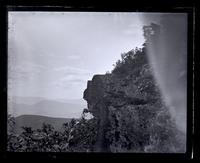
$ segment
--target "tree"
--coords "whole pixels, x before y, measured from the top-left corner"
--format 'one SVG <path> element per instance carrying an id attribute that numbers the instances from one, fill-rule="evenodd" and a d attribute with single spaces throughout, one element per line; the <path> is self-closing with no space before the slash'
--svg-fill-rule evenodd
<path id="1" fill-rule="evenodd" d="M 14 133 L 15 132 L 14 128 L 15 130 L 14 126 L 15 128 L 15 122 L 16 124 L 15 119 L 16 118 L 12 117 L 11 113 L 10 115 L 9 113 L 7 122 L 8 126 L 7 124 L 8 128 L 8 132 L 7 130 L 8 134 Z"/>

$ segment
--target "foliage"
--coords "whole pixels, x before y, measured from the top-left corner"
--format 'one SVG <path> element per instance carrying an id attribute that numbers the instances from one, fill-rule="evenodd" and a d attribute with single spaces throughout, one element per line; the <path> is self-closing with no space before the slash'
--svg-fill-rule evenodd
<path id="1" fill-rule="evenodd" d="M 125 76 L 131 72 L 135 71 L 134 72 L 135 76 L 136 76 L 140 75 L 138 74 L 140 70 L 142 65 L 145 63 L 147 63 L 147 56 L 145 54 L 145 48 L 137 48 L 136 46 L 136 48 L 126 53 L 122 53 L 121 56 L 121 60 L 118 60 L 114 66 L 114 70 L 113 68 L 112 73 L 117 75 L 124 76 Z"/>
<path id="2" fill-rule="evenodd" d="M 63 130 L 61 131 L 57 131 L 49 124 L 43 124 L 42 128 L 35 130 L 34 130 L 30 127 L 21 127 L 23 128 L 23 132 L 22 133 L 18 135 L 13 132 L 8 132 L 8 142 L 7 147 L 8 151 L 21 152 L 67 152 L 74 151 L 76 152 L 83 151 L 87 152 L 92 150 L 91 145 L 95 142 L 96 120 L 94 119 L 87 120 L 83 118 L 79 119 L 73 119 L 69 122 L 63 124 Z M 8 121 L 9 125 L 13 124 L 14 120 L 14 117 L 9 116 Z M 86 111 L 85 109 L 84 112 Z"/>

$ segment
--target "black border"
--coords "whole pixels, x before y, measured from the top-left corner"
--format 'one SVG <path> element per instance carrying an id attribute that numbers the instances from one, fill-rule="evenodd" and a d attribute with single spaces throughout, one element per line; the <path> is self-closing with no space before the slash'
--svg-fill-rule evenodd
<path id="1" fill-rule="evenodd" d="M 191 159 L 194 134 L 193 133 L 194 114 L 193 113 L 194 109 L 193 102 L 193 71 L 194 49 L 194 27 L 195 5 L 192 1 L 185 3 L 181 3 L 184 1 L 169 1 L 165 2 L 157 0 L 153 1 L 147 1 L 141 0 L 139 4 L 138 3 L 134 4 L 126 3 L 126 1 L 117 1 L 113 4 L 109 4 L 102 1 L 101 2 L 93 3 L 90 1 L 85 0 L 81 1 L 68 1 L 67 3 L 64 1 L 44 1 L 46 0 L 40 2 L 36 1 L 29 1 L 25 2 L 21 0 L 12 1 L 8 0 L 0 3 L 0 18 L 1 22 L 0 33 L 0 54 L 1 78 L 0 82 L 1 86 L 1 94 L 2 108 L 0 116 L 1 121 L 0 124 L 0 158 L 30 159 L 41 158 L 47 158 L 58 159 L 62 158 L 69 159 L 81 159 L 79 160 L 88 159 L 104 159 L 108 161 L 109 159 L 116 160 L 136 159 L 147 160 L 163 159 L 168 160 L 170 159 L 187 160 Z M 187 91 L 188 95 L 187 108 L 187 152 L 184 154 L 172 153 L 174 154 L 146 153 L 136 153 L 132 154 L 122 153 L 115 154 L 111 153 L 15 153 L 6 151 L 7 137 L 7 93 L 7 36 L 8 32 L 7 19 L 7 15 L 8 11 L 76 11 L 86 11 L 90 12 L 94 11 L 103 12 L 158 12 L 171 12 L 175 13 L 184 12 L 188 13 L 188 67 L 188 80 Z"/>
<path id="2" fill-rule="evenodd" d="M 195 48 L 194 54 L 195 52 L 194 59 L 193 69 L 194 71 L 194 107 L 194 143 L 193 147 L 194 151 L 194 159 L 196 160 L 200 160 L 200 139 L 199 141 L 200 135 L 200 126 L 199 119 L 200 115 L 199 102 L 199 96 L 198 94 L 200 91 L 198 86 L 200 82 L 200 75 L 199 77 L 200 71 L 199 72 L 200 62 L 200 56 L 199 58 L 200 50 L 200 46 L 198 46 L 198 44 L 200 41 L 199 37 L 200 35 L 198 28 L 199 30 L 200 28 L 200 14 L 199 10 L 200 8 L 199 7 L 194 10 L 196 10 L 195 19 L 195 24 L 194 45 L 194 50 Z"/>

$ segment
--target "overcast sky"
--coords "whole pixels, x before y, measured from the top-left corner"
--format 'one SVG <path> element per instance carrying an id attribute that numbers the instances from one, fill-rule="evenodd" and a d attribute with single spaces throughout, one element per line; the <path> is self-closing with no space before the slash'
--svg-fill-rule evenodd
<path id="1" fill-rule="evenodd" d="M 113 69 L 113 65 L 120 57 L 121 53 L 126 52 L 136 47 L 141 47 L 144 41 L 142 27 L 141 14 L 133 13 L 119 13 L 71 12 L 9 12 L 8 52 L 9 60 L 9 91 L 11 95 L 18 96 L 43 97 L 53 99 L 61 98 L 64 99 L 77 99 L 82 98 L 85 89 L 87 85 L 87 80 L 91 79 L 94 74 L 103 74 Z"/>

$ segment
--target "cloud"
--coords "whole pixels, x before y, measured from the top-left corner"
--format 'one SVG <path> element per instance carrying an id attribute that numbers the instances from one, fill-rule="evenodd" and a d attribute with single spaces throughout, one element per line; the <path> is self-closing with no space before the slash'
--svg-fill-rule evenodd
<path id="1" fill-rule="evenodd" d="M 30 62 L 21 62 L 17 64 L 15 64 L 9 63 L 8 68 L 8 70 L 9 78 L 13 80 L 21 82 L 25 82 L 25 80 L 30 80 L 34 78 L 35 76 L 41 74 L 39 73 L 46 69 L 46 67 L 41 65 Z"/>
<path id="2" fill-rule="evenodd" d="M 134 36 L 141 35 L 142 34 L 142 30 L 140 29 L 142 29 L 141 24 L 137 25 L 139 24 L 131 23 L 133 24 L 130 24 L 127 28 L 123 30 L 123 33 L 126 35 L 136 35 Z"/>
<path id="3" fill-rule="evenodd" d="M 70 98 L 74 98 L 79 99 L 77 98 L 82 98 L 83 91 L 85 90 L 87 86 L 87 82 L 88 78 L 86 76 L 82 75 L 66 75 L 68 76 L 60 77 L 58 80 L 58 78 L 52 82 L 48 84 L 48 87 L 55 92 L 56 92 L 57 96 L 59 95 L 60 97 L 65 98 L 63 97 L 70 99 Z"/>
<path id="4" fill-rule="evenodd" d="M 128 30 L 124 30 L 123 33 L 127 35 L 136 35 L 136 32 L 132 29 L 126 29 Z"/>
<path id="5" fill-rule="evenodd" d="M 52 86 L 56 86 L 58 88 L 64 88 L 73 89 L 71 88 L 75 86 L 78 87 L 82 87 L 87 82 L 87 78 L 83 76 L 69 75 L 64 77 L 63 77 L 51 83 Z"/>
<path id="6" fill-rule="evenodd" d="M 68 66 L 64 66 L 62 67 L 58 67 L 53 69 L 54 72 L 61 75 L 60 76 L 60 77 L 55 80 L 49 84 L 51 85 L 49 86 L 57 87 L 59 89 L 67 89 L 71 91 L 73 91 L 73 89 L 82 89 L 86 86 L 87 80 L 89 80 L 90 77 L 92 77 L 92 73 L 88 70 L 75 67 Z"/>
<path id="7" fill-rule="evenodd" d="M 89 75 L 92 73 L 88 70 L 79 68 L 68 66 L 62 66 L 64 67 L 59 67 L 52 69 L 57 72 L 62 72 L 66 74 L 67 76 L 67 74 L 82 75 Z"/>
<path id="8" fill-rule="evenodd" d="M 76 55 L 71 55 L 67 56 L 68 59 L 73 60 L 80 60 L 82 58 L 80 56 Z"/>
<path id="9" fill-rule="evenodd" d="M 141 28 L 141 24 L 138 25 L 138 24 L 133 23 L 129 25 L 130 28 L 135 29 Z"/>
<path id="10" fill-rule="evenodd" d="M 82 83 L 86 81 L 82 79 L 73 79 L 69 81 L 76 83 Z"/>
<path id="11" fill-rule="evenodd" d="M 67 75 L 69 76 L 66 76 L 60 79 L 61 82 L 66 82 L 79 81 L 85 81 L 80 77 L 82 76 L 71 75 Z"/>

